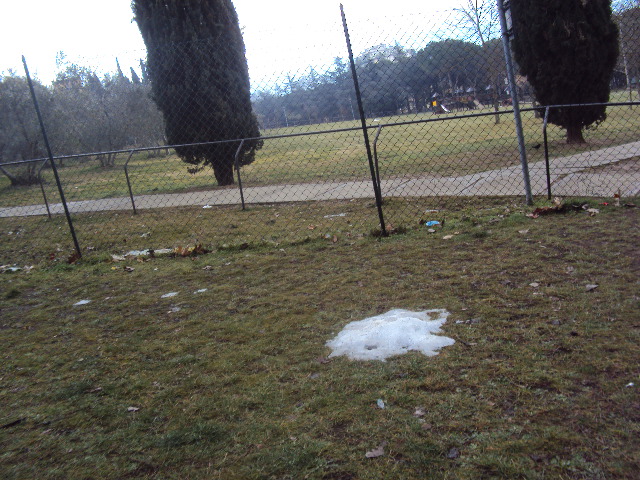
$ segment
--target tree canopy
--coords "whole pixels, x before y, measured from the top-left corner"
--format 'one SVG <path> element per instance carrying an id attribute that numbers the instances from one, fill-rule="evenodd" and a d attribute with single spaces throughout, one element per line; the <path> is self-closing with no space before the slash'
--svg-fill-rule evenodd
<path id="1" fill-rule="evenodd" d="M 604 103 L 609 100 L 610 81 L 618 56 L 618 29 L 612 20 L 611 0 L 548 0 L 544 2 L 537 0 L 515 0 L 511 1 L 514 34 L 513 43 L 514 55 L 522 73 L 531 84 L 538 100 L 544 105 L 564 105 L 571 104 Z M 584 143 L 582 129 L 606 120 L 605 106 L 551 109 L 549 116 L 549 121 L 566 129 L 568 143 Z"/>
<path id="2" fill-rule="evenodd" d="M 195 143 L 259 137 L 258 123 L 251 107 L 249 78 L 244 44 L 235 9 L 230 0 L 133 0 L 132 6 L 136 20 L 147 48 L 148 57 L 146 73 L 150 78 L 154 100 L 164 115 L 167 140 L 171 144 L 182 145 Z M 184 161 L 195 166 L 189 171 L 198 171 L 208 165 L 212 167 L 219 185 L 233 184 L 233 165 L 238 144 L 233 142 L 208 145 L 178 147 L 176 151 Z M 247 164 L 254 160 L 255 150 L 261 147 L 261 140 L 245 141 L 241 154 L 241 164 Z"/>

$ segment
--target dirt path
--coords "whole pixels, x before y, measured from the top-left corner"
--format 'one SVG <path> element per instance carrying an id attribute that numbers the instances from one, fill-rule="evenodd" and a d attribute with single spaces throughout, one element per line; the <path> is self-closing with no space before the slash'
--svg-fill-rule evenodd
<path id="1" fill-rule="evenodd" d="M 551 160 L 552 195 L 567 196 L 599 196 L 608 197 L 619 191 L 625 197 L 640 195 L 640 154 L 640 141 L 578 154 Z M 515 196 L 524 195 L 521 166 L 517 165 L 463 176 L 441 177 L 429 176 L 405 177 L 382 180 L 382 196 Z M 374 198 L 371 181 L 347 181 L 341 182 L 292 184 L 247 187 L 243 190 L 246 204 L 366 198 Z M 144 209 L 199 205 L 236 205 L 241 203 L 240 189 L 215 189 L 207 191 L 172 194 L 142 195 L 135 197 L 136 209 Z M 68 202 L 69 208 L 72 213 L 124 210 L 132 210 L 131 200 L 127 197 Z M 537 162 L 529 165 L 532 191 L 535 196 L 546 195 L 547 188 L 544 162 Z M 47 215 L 46 206 L 42 205 L 0 208 L 0 217 L 11 217 Z M 54 204 L 49 206 L 52 214 L 63 213 L 62 204 Z"/>

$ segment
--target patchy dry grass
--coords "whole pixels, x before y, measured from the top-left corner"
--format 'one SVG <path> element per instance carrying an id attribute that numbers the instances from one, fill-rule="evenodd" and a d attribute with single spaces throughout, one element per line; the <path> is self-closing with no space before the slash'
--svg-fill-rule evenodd
<path id="1" fill-rule="evenodd" d="M 316 236 L 306 243 L 219 251 L 195 258 L 169 258 L 113 263 L 94 256 L 74 265 L 53 261 L 38 262 L 32 272 L 0 275 L 0 470 L 6 479 L 44 479 L 203 478 L 238 479 L 493 478 L 634 479 L 640 469 L 639 438 L 639 239 L 638 210 L 599 205 L 601 213 L 592 217 L 582 210 L 530 219 L 524 210 L 506 201 L 501 204 L 461 204 L 447 212 L 445 227 L 430 235 L 424 228 L 378 241 L 367 235 L 339 236 L 337 243 Z M 356 362 L 341 358 L 326 361 L 329 350 L 323 345 L 347 323 L 396 307 L 412 309 L 445 308 L 452 313 L 443 330 L 457 342 L 431 359 L 414 353 L 381 362 Z M 387 441 L 384 455 L 370 460 L 364 454 Z M 82 298 L 92 300 L 85 306 L 71 306 Z M 383 411 L 375 405 L 379 397 L 388 405 Z M 167 292 L 179 292 L 172 298 L 160 298 Z"/>
<path id="2" fill-rule="evenodd" d="M 102 258 L 110 253 L 123 254 L 133 249 L 157 249 L 202 245 L 209 250 L 243 249 L 249 247 L 286 245 L 335 236 L 341 240 L 364 237 L 379 224 L 375 205 L 369 200 L 349 201 L 305 202 L 282 204 L 250 205 L 245 212 L 238 206 L 220 206 L 204 209 L 200 206 L 143 210 L 137 215 L 127 212 L 105 212 L 73 215 L 74 228 L 85 256 Z M 73 243 L 65 217 L 59 215 L 50 220 L 44 217 L 0 218 L 0 264 L 21 264 L 48 263 L 50 259 L 63 261 L 73 252 Z M 415 225 L 427 199 L 412 205 L 415 218 L 407 215 Z"/>

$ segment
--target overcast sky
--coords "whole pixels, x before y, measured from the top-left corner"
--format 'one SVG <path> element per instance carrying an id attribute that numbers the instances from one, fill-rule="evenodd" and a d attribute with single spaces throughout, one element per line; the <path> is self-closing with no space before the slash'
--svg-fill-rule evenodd
<path id="1" fill-rule="evenodd" d="M 137 59 L 145 57 L 143 41 L 133 20 L 129 0 L 21 0 L 4 2 L 0 19 L 0 73 L 11 68 L 22 74 L 21 55 L 25 55 L 31 72 L 47 84 L 54 78 L 56 53 L 63 50 L 70 60 L 96 69 L 102 72 L 115 70 L 116 56 L 127 74 L 130 66 L 137 67 Z M 329 64 L 335 56 L 347 56 L 340 23 L 339 0 L 234 0 L 243 30 L 252 81 L 257 82 L 270 77 L 273 72 L 296 71 L 304 66 Z M 462 0 L 342 0 L 354 39 L 356 54 L 367 46 L 399 40 L 405 46 L 411 37 L 421 37 L 420 24 L 437 21 L 435 12 L 460 4 Z"/>

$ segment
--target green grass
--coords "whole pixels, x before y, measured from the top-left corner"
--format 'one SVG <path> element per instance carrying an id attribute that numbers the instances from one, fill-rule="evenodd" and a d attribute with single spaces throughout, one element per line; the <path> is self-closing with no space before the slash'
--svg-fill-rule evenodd
<path id="1" fill-rule="evenodd" d="M 313 229 L 307 242 L 217 250 L 209 255 L 111 263 L 106 256 L 92 256 L 68 266 L 61 257 L 39 261 L 30 273 L 0 274 L 0 470 L 6 479 L 120 479 L 125 478 L 316 479 L 413 478 L 633 479 L 640 468 L 638 408 L 639 223 L 637 209 L 599 205 L 591 199 L 568 201 L 598 207 L 602 213 L 592 217 L 582 210 L 530 219 L 514 200 L 466 200 L 445 208 L 446 226 L 434 234 L 413 226 L 407 233 L 380 240 L 367 235 L 338 235 L 335 243 Z M 413 353 L 383 362 L 356 362 L 341 358 L 325 360 L 330 351 L 323 345 L 348 322 L 393 309 L 445 308 L 452 313 L 443 330 L 457 342 L 432 358 Z M 386 441 L 385 455 L 369 460 L 364 454 Z M 97 241 L 120 243 L 119 234 L 95 236 Z M 328 207 L 371 208 L 366 205 L 329 203 Z M 72 307 L 80 299 L 91 299 L 89 305 Z M 383 411 L 375 406 L 379 397 L 388 405 Z M 2 235 L 0 245 L 5 250 L 10 236 Z M 412 415 L 419 406 L 426 413 L 421 418 Z M 176 297 L 161 299 L 162 293 L 178 292 Z M 125 218 L 119 228 L 134 228 Z M 600 285 L 588 292 L 586 284 Z"/>
<path id="2" fill-rule="evenodd" d="M 384 128 L 379 141 L 380 172 L 383 178 L 408 175 L 463 175 L 518 164 L 519 159 L 512 114 L 502 114 L 500 124 L 496 124 L 492 116 Z M 370 173 L 361 131 L 353 131 L 270 140 L 266 140 L 254 163 L 242 169 L 243 183 L 248 186 L 255 185 L 369 179 Z M 185 164 L 175 156 L 150 158 L 146 153 L 135 154 L 130 163 L 130 174 L 133 192 L 137 195 L 218 188 L 209 168 L 194 175 L 189 174 Z M 94 159 L 66 160 L 60 171 L 67 201 L 129 196 L 123 165 L 129 155 L 119 155 L 113 168 L 103 169 Z M 587 149 L 595 149 L 637 140 L 637 132 L 640 125 L 637 108 L 610 107 L 606 122 L 597 129 L 586 131 L 587 145 L 579 147 L 566 145 L 563 130 L 551 125 L 549 129 L 550 155 L 556 157 L 565 156 Z M 5 176 L 0 176 L 0 207 L 43 203 L 40 186 L 12 188 Z M 298 134 L 313 131 L 358 127 L 357 121 L 267 130 L 264 135 Z M 542 142 L 542 123 L 529 111 L 522 115 L 527 146 L 533 146 Z M 45 189 L 50 202 L 59 203 L 59 197 L 51 170 L 44 170 Z M 418 119 L 447 118 L 430 114 L 384 117 L 380 123 L 390 123 Z M 543 161 L 543 149 L 529 149 L 529 163 Z M 375 129 L 369 131 L 373 141 Z"/>

